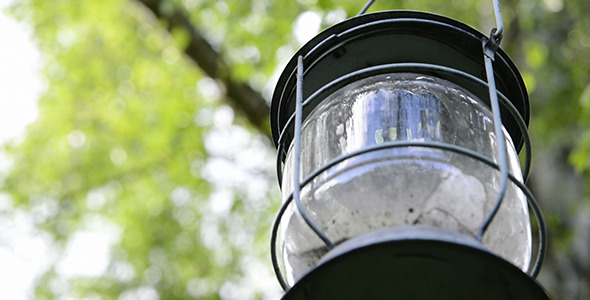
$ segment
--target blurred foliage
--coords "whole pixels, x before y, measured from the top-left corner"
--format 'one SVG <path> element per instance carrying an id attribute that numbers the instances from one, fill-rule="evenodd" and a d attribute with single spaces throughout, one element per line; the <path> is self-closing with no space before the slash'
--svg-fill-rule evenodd
<path id="1" fill-rule="evenodd" d="M 115 225 L 117 234 L 107 270 L 101 277 L 65 277 L 56 267 L 48 271 L 38 282 L 36 293 L 39 299 L 54 299 L 62 297 L 109 299 L 149 299 L 154 296 L 164 299 L 251 299 L 276 297 L 277 283 L 260 283 L 271 271 L 268 255 L 269 228 L 279 203 L 273 167 L 274 155 L 268 140 L 235 115 L 224 102 L 223 87 L 203 75 L 196 65 L 182 55 L 189 35 L 154 18 L 138 1 L 126 0 L 79 1 L 21 0 L 10 10 L 17 18 L 34 26 L 35 38 L 42 52 L 47 89 L 39 101 L 40 119 L 28 128 L 24 140 L 4 147 L 15 163 L 1 184 L 2 191 L 11 195 L 16 205 L 31 210 L 38 227 L 53 234 L 57 248 L 63 249 L 76 232 Z M 529 89 L 532 111 L 531 132 L 538 161 L 554 151 L 566 151 L 562 164 L 571 163 L 588 184 L 590 165 L 590 26 L 590 2 L 557 0 L 501 0 L 507 32 L 502 45 L 519 67 Z M 293 30 L 303 12 L 310 11 L 320 17 L 322 29 L 358 13 L 365 1 L 294 0 L 170 0 L 163 3 L 161 10 L 182 8 L 231 66 L 232 77 L 250 84 L 270 99 L 276 74 L 300 45 Z M 495 23 L 490 1 L 445 0 L 379 1 L 369 11 L 403 8 L 428 11 L 450 16 L 488 33 Z M 567 230 L 553 230 L 557 252 L 567 254 L 573 234 Z M 541 196 L 551 220 L 565 218 L 551 208 L 558 206 Z M 584 198 L 566 200 L 570 208 L 588 201 Z M 560 281 L 551 280 L 549 288 L 555 293 Z"/>

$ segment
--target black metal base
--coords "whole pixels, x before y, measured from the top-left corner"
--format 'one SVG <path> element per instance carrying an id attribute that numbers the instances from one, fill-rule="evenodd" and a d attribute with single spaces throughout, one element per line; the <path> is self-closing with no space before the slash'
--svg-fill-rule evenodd
<path id="1" fill-rule="evenodd" d="M 459 234 L 434 228 L 424 227 L 403 227 L 386 229 L 367 234 L 344 243 L 330 251 L 317 267 L 298 281 L 284 296 L 283 300 L 341 299 L 363 299 L 460 300 L 465 299 L 492 300 L 506 300 L 510 299 L 527 300 L 541 300 L 549 298 L 543 289 L 530 277 L 515 266 L 487 250 L 475 240 Z"/>

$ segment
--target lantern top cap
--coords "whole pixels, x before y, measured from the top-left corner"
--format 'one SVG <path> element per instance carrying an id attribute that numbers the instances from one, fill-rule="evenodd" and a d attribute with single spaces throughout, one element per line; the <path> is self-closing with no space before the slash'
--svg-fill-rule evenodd
<path id="1" fill-rule="evenodd" d="M 305 118 L 321 100 L 342 86 L 365 77 L 381 73 L 404 72 L 420 73 L 437 77 L 447 80 L 465 88 L 485 102 L 489 102 L 483 55 L 482 41 L 484 34 L 461 22 L 439 15 L 416 11 L 396 10 L 366 14 L 348 19 L 329 28 L 319 34 L 302 47 L 288 63 L 279 79 L 272 98 L 271 109 L 271 128 L 274 142 L 277 147 L 281 144 L 287 149 L 292 139 L 292 127 L 289 120 L 294 116 L 297 63 L 297 58 L 302 55 L 304 59 L 303 94 L 304 101 L 303 118 Z M 529 118 L 529 100 L 524 82 L 515 65 L 501 48 L 497 50 L 494 64 L 495 76 L 498 91 L 508 99 L 516 109 L 527 125 Z M 512 139 L 517 150 L 523 147 L 522 133 L 514 116 L 504 108 L 502 114 L 502 121 Z M 345 80 L 340 80 L 352 73 L 358 74 Z M 319 93 L 321 97 L 309 97 Z M 330 84 L 339 80 L 339 84 Z"/>

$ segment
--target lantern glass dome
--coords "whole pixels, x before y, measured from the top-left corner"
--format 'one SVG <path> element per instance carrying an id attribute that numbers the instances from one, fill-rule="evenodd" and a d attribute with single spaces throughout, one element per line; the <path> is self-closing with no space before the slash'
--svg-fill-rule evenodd
<path id="1" fill-rule="evenodd" d="M 428 226 L 455 232 L 475 239 L 482 225 L 496 202 L 500 187 L 501 176 L 497 170 L 473 158 L 446 150 L 428 147 L 409 146 L 382 149 L 353 156 L 329 168 L 301 189 L 301 200 L 307 214 L 335 245 L 378 229 L 405 226 Z M 488 106 L 470 92 L 455 84 L 439 78 L 414 73 L 389 73 L 361 79 L 334 92 L 315 107 L 303 122 L 301 133 L 301 180 L 336 158 L 385 143 L 409 141 L 450 144 L 472 150 L 497 161 L 496 140 L 491 112 Z M 502 205 L 482 240 L 484 246 L 524 271 L 528 269 L 531 256 L 531 233 L 526 196 L 513 184 L 509 182 Z M 315 267 L 329 249 L 304 221 L 294 205 L 290 205 L 285 214 L 281 229 L 280 243 L 283 266 L 289 282 L 293 283 Z M 282 191 L 285 201 L 293 191 L 293 150 L 291 145 L 285 161 Z M 505 133 L 510 173 L 522 181 L 517 154 L 509 134 Z"/>

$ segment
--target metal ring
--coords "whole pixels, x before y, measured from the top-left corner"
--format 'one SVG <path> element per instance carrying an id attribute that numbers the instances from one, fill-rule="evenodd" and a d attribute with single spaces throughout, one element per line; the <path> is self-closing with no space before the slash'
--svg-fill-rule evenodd
<path id="1" fill-rule="evenodd" d="M 483 87 L 487 86 L 487 83 L 476 77 L 458 70 L 442 66 L 429 64 L 415 63 L 396 63 L 375 66 L 359 70 L 340 77 L 321 88 L 307 98 L 303 104 L 303 111 L 312 102 L 320 97 L 336 90 L 356 80 L 360 77 L 366 77 L 390 72 L 399 73 L 399 69 L 415 71 L 436 71 L 442 73 L 465 78 Z M 527 181 L 530 170 L 531 154 L 531 143 L 526 124 L 521 115 L 512 103 L 500 92 L 498 92 L 499 98 L 503 107 L 514 117 L 521 132 L 525 148 L 525 158 L 523 170 L 523 181 Z M 285 158 L 287 154 L 285 150 L 284 144 L 286 137 L 292 129 L 294 118 L 293 114 L 288 120 L 280 133 L 277 145 L 278 149 L 277 162 L 277 176 L 279 179 L 279 186 L 282 186 L 282 168 L 279 168 L 280 164 Z"/>

